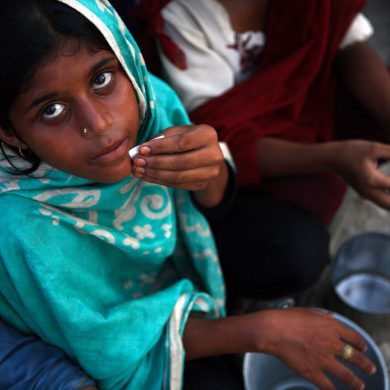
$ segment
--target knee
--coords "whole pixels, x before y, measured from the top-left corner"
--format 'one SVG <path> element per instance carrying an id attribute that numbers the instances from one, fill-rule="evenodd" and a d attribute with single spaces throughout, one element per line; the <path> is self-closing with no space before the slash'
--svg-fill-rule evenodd
<path id="1" fill-rule="evenodd" d="M 299 290 L 303 290 L 314 284 L 320 277 L 325 268 L 329 262 L 330 257 L 329 252 L 329 234 L 326 228 L 321 222 L 315 219 L 294 232 L 291 236 L 287 237 L 280 247 L 280 255 L 282 259 L 281 264 L 284 270 L 283 272 L 290 285 L 294 285 Z"/>

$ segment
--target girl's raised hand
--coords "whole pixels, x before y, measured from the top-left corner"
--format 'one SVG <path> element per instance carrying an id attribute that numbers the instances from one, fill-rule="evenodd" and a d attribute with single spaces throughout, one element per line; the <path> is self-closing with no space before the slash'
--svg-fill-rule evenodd
<path id="1" fill-rule="evenodd" d="M 139 153 L 134 160 L 134 175 L 139 178 L 153 183 L 180 188 L 197 192 L 199 196 L 199 201 L 206 206 L 210 207 L 216 204 L 222 199 L 228 175 L 216 132 L 212 127 L 204 125 L 173 126 L 161 133 L 164 137 L 151 140 L 140 145 Z"/>

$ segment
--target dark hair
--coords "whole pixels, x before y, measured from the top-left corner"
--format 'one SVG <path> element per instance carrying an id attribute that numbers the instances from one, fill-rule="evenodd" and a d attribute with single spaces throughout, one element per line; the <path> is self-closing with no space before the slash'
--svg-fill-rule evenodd
<path id="1" fill-rule="evenodd" d="M 1 39 L 0 50 L 0 126 L 9 131 L 14 131 L 9 117 L 10 109 L 18 96 L 28 84 L 40 66 L 44 65 L 60 53 L 66 43 L 70 40 L 75 42 L 75 50 L 79 50 L 81 43 L 87 43 L 91 50 L 110 49 L 109 45 L 97 28 L 82 15 L 70 7 L 56 0 L 0 0 L 0 35 Z M 17 169 L 20 173 L 27 174 L 36 170 L 40 163 L 39 158 L 32 153 L 26 158 L 32 165 L 30 169 L 21 171 Z M 0 145 L 6 158 L 2 145 Z"/>

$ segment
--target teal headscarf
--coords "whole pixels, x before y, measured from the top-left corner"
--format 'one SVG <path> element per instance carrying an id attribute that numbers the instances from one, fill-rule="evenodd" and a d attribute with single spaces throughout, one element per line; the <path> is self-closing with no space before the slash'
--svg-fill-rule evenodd
<path id="1" fill-rule="evenodd" d="M 0 211 L 2 218 L 0 229 L 0 316 L 23 331 L 37 334 L 43 339 L 62 348 L 94 378 L 102 389 L 177 389 L 181 388 L 184 354 L 180 337 L 190 311 L 213 318 L 224 315 L 224 287 L 215 247 L 207 222 L 192 203 L 188 192 L 148 183 L 132 177 L 113 184 L 101 184 L 67 174 L 42 163 L 38 171 L 29 176 L 17 176 L 10 173 L 10 166 L 3 155 L 0 164 Z M 150 139 L 169 126 L 189 123 L 187 116 L 175 94 L 162 82 L 148 74 L 141 55 L 130 34 L 109 3 L 103 0 L 58 0 L 80 12 L 101 31 L 130 78 L 137 95 L 141 120 L 137 142 Z M 23 161 L 15 154 L 10 156 L 15 165 L 22 165 Z"/>

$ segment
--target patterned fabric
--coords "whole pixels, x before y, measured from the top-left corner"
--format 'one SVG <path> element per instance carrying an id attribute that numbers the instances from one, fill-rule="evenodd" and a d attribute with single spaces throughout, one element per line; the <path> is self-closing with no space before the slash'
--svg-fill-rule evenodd
<path id="1" fill-rule="evenodd" d="M 139 389 L 180 388 L 184 353 L 180 336 L 190 310 L 202 312 L 204 316 L 215 317 L 224 315 L 224 287 L 215 247 L 207 222 L 192 203 L 188 192 L 148 183 L 132 177 L 113 184 L 101 184 L 67 174 L 43 163 L 31 177 L 13 175 L 6 160 L 2 158 L 0 165 L 0 207 L 2 218 L 0 230 L 0 316 L 23 331 L 37 334 L 45 340 L 63 349 L 97 380 L 101 389 Z M 109 3 L 103 0 L 58 0 L 78 11 L 91 21 L 103 34 L 131 80 L 138 98 L 141 121 L 137 142 L 150 139 L 169 126 L 189 123 L 188 118 L 177 97 L 164 83 L 148 74 L 141 55 L 130 34 Z M 23 166 L 23 162 L 15 153 L 11 159 L 16 166 Z"/>

